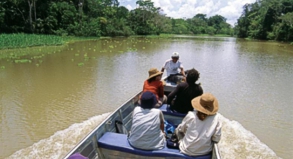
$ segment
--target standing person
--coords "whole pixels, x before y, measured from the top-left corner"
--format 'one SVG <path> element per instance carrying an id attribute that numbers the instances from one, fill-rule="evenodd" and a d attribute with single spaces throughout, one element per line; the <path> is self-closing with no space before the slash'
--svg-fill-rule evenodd
<path id="1" fill-rule="evenodd" d="M 177 83 L 177 81 L 183 79 L 184 81 L 186 76 L 184 70 L 182 63 L 179 60 L 179 54 L 178 52 L 174 52 L 171 57 L 171 59 L 166 60 L 166 61 L 163 66 L 161 70 L 161 72 L 164 72 L 165 68 L 167 73 L 167 78 L 169 81 Z M 184 76 L 180 78 L 178 75 Z M 179 71 L 180 69 L 180 73 Z"/>
<path id="2" fill-rule="evenodd" d="M 208 93 L 204 93 L 204 94 L 200 96 L 195 98 L 191 101 L 192 105 L 195 109 L 194 111 L 188 113 L 183 120 L 181 124 L 179 124 L 175 131 L 179 140 L 179 148 L 181 153 L 186 154 L 190 156 L 194 156 L 203 155 L 211 153 L 213 146 L 213 142 L 217 143 L 220 141 L 222 124 L 221 124 L 219 116 L 217 113 L 218 109 L 218 101 L 212 94 Z"/>
<path id="3" fill-rule="evenodd" d="M 144 81 L 143 90 L 143 92 L 149 91 L 155 94 L 157 98 L 158 102 L 155 106 L 157 108 L 158 108 L 164 103 L 166 103 L 167 99 L 167 98 L 164 94 L 164 90 L 163 81 L 162 83 L 161 78 L 163 73 L 159 71 L 159 70 L 155 68 L 152 68 L 148 71 L 149 75 L 148 79 Z"/>
<path id="4" fill-rule="evenodd" d="M 136 148 L 137 148 L 145 150 L 151 150 L 160 149 L 164 148 L 165 144 L 164 127 L 164 118 L 162 112 L 158 109 L 154 109 L 155 104 L 157 103 L 157 99 L 155 95 L 151 92 L 147 91 L 142 94 L 141 99 L 141 106 L 137 106 L 134 110 L 132 116 L 133 116 L 132 121 L 132 125 L 129 137 L 128 138 L 129 144 Z"/>
<path id="5" fill-rule="evenodd" d="M 196 84 L 196 82 L 199 78 L 199 72 L 193 68 L 194 69 L 189 70 L 186 78 L 186 82 L 180 83 L 177 86 L 168 96 L 167 100 L 167 104 L 170 104 L 170 109 L 177 112 L 187 114 L 189 110 L 190 111 L 193 111 L 193 108 L 191 102 L 192 99 L 203 94 L 203 90 L 200 84 Z"/>

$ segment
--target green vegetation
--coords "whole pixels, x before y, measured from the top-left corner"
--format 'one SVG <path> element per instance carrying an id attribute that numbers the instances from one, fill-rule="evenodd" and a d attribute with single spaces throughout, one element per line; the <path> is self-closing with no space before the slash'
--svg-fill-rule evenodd
<path id="1" fill-rule="evenodd" d="M 57 1 L 53 0 L 1 0 L 0 5 L 0 33 L 4 33 L 8 34 L 15 33 L 27 33 L 64 36 L 81 36 L 85 37 L 116 36 L 147 35 L 172 34 L 207 34 L 211 35 L 220 34 L 233 35 L 233 28 L 227 23 L 225 18 L 220 15 L 216 15 L 208 18 L 205 14 L 198 14 L 189 19 L 174 19 L 161 14 L 161 8 L 154 7 L 154 3 L 150 0 L 136 0 L 137 8 L 130 11 L 123 6 L 119 6 L 118 0 L 61 0 Z M 62 43 L 62 39 L 57 39 L 58 43 Z M 33 45 L 43 45 L 44 41 L 41 44 L 37 43 Z"/>
<path id="2" fill-rule="evenodd" d="M 41 57 L 42 58 L 48 54 L 54 54 L 59 52 L 67 45 L 59 45 L 61 46 L 56 46 L 38 47 L 26 47 L 19 49 L 4 49 L 0 50 L 0 60 L 5 59 L 8 61 L 12 61 L 16 63 L 23 63 L 30 62 L 27 60 L 36 61 L 42 63 Z M 23 60 L 24 59 L 26 60 Z"/>
<path id="3" fill-rule="evenodd" d="M 245 38 L 268 40 L 288 41 L 293 41 L 293 0 L 263 0 L 261 1 L 257 1 L 251 4 L 247 4 L 243 6 L 243 12 L 240 18 L 239 18 L 235 27 L 235 32 L 238 37 Z"/>
<path id="4" fill-rule="evenodd" d="M 97 37 L 81 37 L 65 36 L 47 35 L 27 34 L 0 34 L 0 49 L 5 49 L 20 48 L 36 46 L 50 46 L 54 45 L 55 46 L 59 45 L 63 45 L 68 42 L 70 42 L 82 40 L 90 40 L 97 39 Z"/>
<path id="5" fill-rule="evenodd" d="M 23 47 L 37 46 L 50 45 L 60 45 L 64 44 L 64 42 L 63 38 L 59 36 L 49 35 L 44 35 L 26 34 L 0 34 L 0 49 L 18 48 Z"/>

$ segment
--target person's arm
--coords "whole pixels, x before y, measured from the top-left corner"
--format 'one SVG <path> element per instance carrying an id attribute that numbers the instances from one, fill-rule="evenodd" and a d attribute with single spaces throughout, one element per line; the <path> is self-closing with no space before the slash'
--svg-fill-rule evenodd
<path id="1" fill-rule="evenodd" d="M 164 133 L 164 117 L 161 111 L 160 112 L 160 128 L 163 133 Z"/>
<path id="2" fill-rule="evenodd" d="M 218 143 L 220 141 L 221 137 L 221 131 L 222 125 L 220 121 L 219 120 L 216 126 L 216 129 L 214 135 L 212 137 L 212 141 L 216 143 Z"/>
<path id="3" fill-rule="evenodd" d="M 159 98 L 163 98 L 164 96 L 164 89 L 163 82 L 161 81 L 159 81 L 158 92 L 158 94 Z"/>
<path id="4" fill-rule="evenodd" d="M 166 68 L 167 62 L 169 61 L 165 61 L 164 65 L 162 67 L 161 72 L 165 73 L 164 72 L 164 71 Z"/>
<path id="5" fill-rule="evenodd" d="M 176 85 L 178 86 L 168 95 L 167 100 L 167 104 L 171 104 L 172 101 L 178 93 L 180 89 L 180 87 L 179 89 L 180 85 Z"/>
<path id="6" fill-rule="evenodd" d="M 195 119 L 191 117 L 194 115 L 190 113 L 194 113 L 193 112 L 189 112 L 184 118 L 181 123 L 181 125 L 180 123 L 176 129 L 180 132 L 184 133 L 185 134 L 188 128 L 188 127 L 192 120 L 193 120 Z"/>
<path id="7" fill-rule="evenodd" d="M 148 80 L 144 81 L 143 88 L 143 92 L 147 91 L 146 90 L 147 85 L 147 81 Z"/>
<path id="8" fill-rule="evenodd" d="M 186 75 L 184 71 L 184 68 L 182 67 L 180 67 L 181 73 L 185 78 L 186 76 Z"/>

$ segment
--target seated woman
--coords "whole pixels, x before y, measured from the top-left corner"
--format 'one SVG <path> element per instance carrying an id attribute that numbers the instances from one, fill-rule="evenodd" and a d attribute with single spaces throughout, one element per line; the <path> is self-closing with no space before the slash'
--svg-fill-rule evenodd
<path id="1" fill-rule="evenodd" d="M 205 155 L 211 153 L 213 146 L 213 142 L 219 142 L 221 137 L 221 129 L 222 125 L 220 121 L 219 117 L 217 113 L 218 109 L 218 102 L 216 98 L 212 94 L 208 93 L 204 93 L 203 95 L 193 99 L 192 101 L 192 105 L 195 109 L 194 111 L 190 111 L 183 120 L 181 124 L 176 128 L 175 132 L 179 140 L 179 148 L 181 153 L 191 156 Z"/>
<path id="2" fill-rule="evenodd" d="M 147 91 L 142 94 L 141 99 L 141 106 L 136 107 L 133 112 L 132 126 L 128 140 L 131 146 L 141 149 L 146 150 L 153 150 L 160 149 L 164 148 L 165 144 L 164 127 L 164 118 L 162 112 L 158 109 L 154 109 L 155 104 L 157 103 L 157 99 L 155 95 L 151 92 Z"/>
<path id="3" fill-rule="evenodd" d="M 203 94 L 203 90 L 200 84 L 196 84 L 196 80 L 197 81 L 199 77 L 199 73 L 197 70 L 193 69 L 192 69 L 190 70 L 189 70 L 187 75 L 186 82 L 181 83 L 177 85 L 176 89 L 173 90 L 168 96 L 167 103 L 170 104 L 170 109 L 180 113 L 187 114 L 189 110 L 190 111 L 193 111 L 193 108 L 191 104 L 191 100 L 194 98 Z"/>
<path id="4" fill-rule="evenodd" d="M 149 72 L 149 76 L 147 80 L 144 81 L 143 90 L 143 92 L 149 91 L 155 94 L 158 101 L 158 103 L 156 103 L 155 107 L 158 108 L 164 103 L 166 103 L 167 98 L 164 94 L 164 90 L 163 81 L 162 83 L 161 78 L 163 73 L 159 71 L 159 70 L 155 68 L 151 68 L 148 72 Z"/>

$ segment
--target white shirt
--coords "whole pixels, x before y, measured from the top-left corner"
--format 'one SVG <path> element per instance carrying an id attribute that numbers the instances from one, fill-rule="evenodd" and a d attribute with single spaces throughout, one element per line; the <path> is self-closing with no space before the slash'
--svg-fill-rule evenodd
<path id="1" fill-rule="evenodd" d="M 164 148 L 165 144 L 165 138 L 163 133 L 160 128 L 161 120 L 163 123 L 164 119 L 162 112 L 158 109 L 152 108 L 154 109 L 144 109 L 140 107 L 136 107 L 133 112 L 132 126 L 130 135 L 128 139 L 129 142 L 133 147 L 146 150 L 151 150 L 160 149 Z"/>
<path id="2" fill-rule="evenodd" d="M 180 142 L 179 148 L 181 153 L 186 154 L 192 156 L 204 155 L 207 154 L 212 151 L 213 147 L 213 145 L 212 141 L 215 142 L 219 142 L 221 137 L 221 129 L 222 125 L 220 121 L 219 117 L 216 113 L 216 115 L 208 116 L 202 121 L 196 115 L 197 111 L 196 110 L 191 112 L 189 112 L 183 120 L 181 124 L 177 127 L 178 131 L 181 132 L 186 133 L 184 137 Z"/>
<path id="3" fill-rule="evenodd" d="M 170 60 L 165 61 L 165 63 L 163 67 L 165 69 L 166 69 L 167 74 L 167 78 L 170 74 L 175 74 L 180 73 L 179 70 L 179 68 L 183 68 L 183 65 L 182 64 L 178 59 L 175 64 L 172 60 L 173 59 L 168 59 Z"/>

